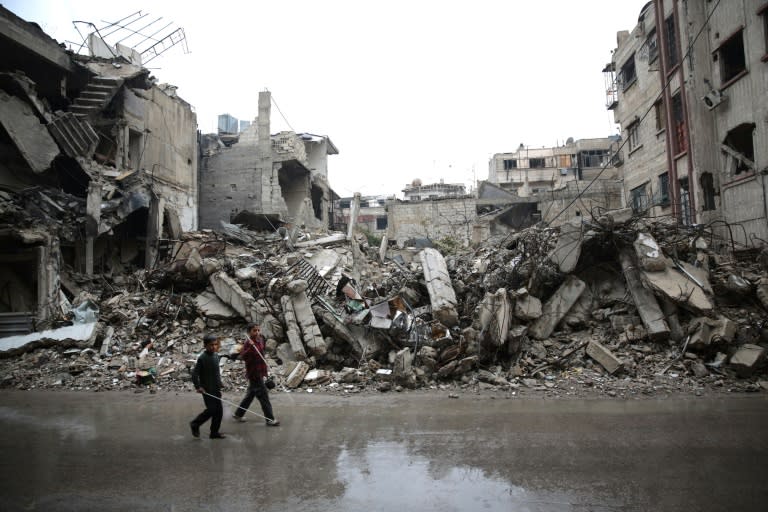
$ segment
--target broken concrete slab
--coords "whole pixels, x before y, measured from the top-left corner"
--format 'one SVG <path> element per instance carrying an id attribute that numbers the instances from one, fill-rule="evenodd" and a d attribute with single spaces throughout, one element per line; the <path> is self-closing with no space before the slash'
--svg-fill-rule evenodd
<path id="1" fill-rule="evenodd" d="M 652 292 L 643 286 L 640 277 L 640 270 L 636 267 L 634 255 L 627 249 L 621 249 L 619 256 L 620 262 L 630 292 L 651 341 L 663 341 L 669 337 L 670 330 L 660 306 Z M 661 272 L 644 272 L 645 275 L 659 275 Z M 670 270 L 666 269 L 664 273 Z"/>
<path id="2" fill-rule="evenodd" d="M 0 89 L 0 123 L 32 171 L 37 174 L 44 172 L 50 167 L 51 163 L 60 152 L 59 148 L 44 124 L 41 123 L 29 104 L 18 98 L 10 95 Z"/>
<path id="3" fill-rule="evenodd" d="M 458 324 L 458 315 L 456 307 L 457 301 L 444 258 L 435 248 L 425 248 L 419 254 L 422 265 L 423 272 L 430 298 L 433 316 L 449 328 Z"/>
<path id="4" fill-rule="evenodd" d="M 674 267 L 674 263 L 666 258 L 667 266 L 663 271 L 655 272 L 641 271 L 642 278 L 656 292 L 668 298 L 677 304 L 695 313 L 705 314 L 713 310 L 713 303 L 705 292 L 705 288 L 711 288 L 704 272 L 689 265 L 681 262 L 680 265 L 687 275 Z M 631 285 L 629 289 L 635 289 Z M 695 282 L 692 277 L 699 283 Z"/>
<path id="5" fill-rule="evenodd" d="M 80 323 L 69 326 L 22 335 L 0 338 L 0 357 L 11 356 L 46 346 L 76 346 L 81 347 L 92 346 L 95 339 L 97 322 Z"/>
<path id="6" fill-rule="evenodd" d="M 741 377 L 746 377 L 752 374 L 764 360 L 766 355 L 766 349 L 758 345 L 750 344 L 744 344 L 731 356 L 730 365 Z"/>
<path id="7" fill-rule="evenodd" d="M 199 311 L 208 318 L 220 320 L 230 320 L 238 317 L 239 315 L 236 311 L 220 300 L 218 296 L 211 292 L 205 291 L 195 297 L 195 303 Z"/>
<path id="8" fill-rule="evenodd" d="M 283 315 L 286 328 L 286 334 L 292 350 L 294 359 L 301 361 L 306 360 L 307 356 L 306 351 L 301 338 L 301 330 L 299 326 L 293 306 L 293 302 L 290 296 L 283 296 L 281 299 L 281 304 L 283 311 Z"/>
<path id="9" fill-rule="evenodd" d="M 322 277 L 326 277 L 336 269 L 337 265 L 340 263 L 341 257 L 337 252 L 331 249 L 323 249 L 308 258 L 309 263 L 313 265 Z"/>
<path id="10" fill-rule="evenodd" d="M 586 287 L 585 282 L 574 276 L 568 276 L 565 281 L 545 304 L 543 308 L 542 316 L 538 319 L 530 326 L 529 333 L 534 339 L 545 339 L 549 337 L 555 329 L 558 324 L 580 297 Z"/>
<path id="11" fill-rule="evenodd" d="M 304 344 L 307 349 L 309 354 L 318 358 L 323 356 L 327 353 L 327 348 L 312 310 L 306 293 L 303 291 L 293 295 L 290 300 L 292 301 L 293 309 L 301 334 Z"/>
<path id="12" fill-rule="evenodd" d="M 561 225 L 557 245 L 549 257 L 552 262 L 558 265 L 560 272 L 567 274 L 573 272 L 575 269 L 581 254 L 583 238 L 583 229 L 581 221 L 572 221 Z"/>
<path id="13" fill-rule="evenodd" d="M 595 340 L 591 340 L 586 347 L 586 354 L 603 366 L 609 374 L 613 374 L 623 365 L 622 361 L 618 358 L 607 348 Z"/>
<path id="14" fill-rule="evenodd" d="M 315 240 L 310 240 L 296 243 L 295 247 L 303 248 L 319 246 L 325 246 L 329 245 L 338 244 L 342 242 L 346 242 L 347 238 L 344 234 L 334 234 L 325 237 L 319 238 Z"/>

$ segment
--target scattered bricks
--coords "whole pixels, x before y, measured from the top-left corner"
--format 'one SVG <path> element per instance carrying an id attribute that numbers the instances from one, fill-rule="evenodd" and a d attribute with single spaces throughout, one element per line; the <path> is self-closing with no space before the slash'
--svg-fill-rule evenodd
<path id="1" fill-rule="evenodd" d="M 536 339 L 545 339 L 550 336 L 559 322 L 578 299 L 586 287 L 585 283 L 579 279 L 573 276 L 568 276 L 565 281 L 550 299 L 546 303 L 543 309 L 542 316 L 536 320 L 529 330 L 529 334 Z"/>
<path id="2" fill-rule="evenodd" d="M 745 344 L 738 349 L 736 353 L 731 356 L 730 365 L 741 377 L 748 377 L 756 370 L 765 357 L 766 353 L 766 349 L 758 345 L 750 344 Z"/>
<path id="3" fill-rule="evenodd" d="M 609 374 L 615 373 L 618 369 L 622 367 L 622 361 L 615 356 L 614 356 L 612 352 L 597 341 L 591 340 L 587 346 L 586 350 L 586 354 L 603 366 Z"/>

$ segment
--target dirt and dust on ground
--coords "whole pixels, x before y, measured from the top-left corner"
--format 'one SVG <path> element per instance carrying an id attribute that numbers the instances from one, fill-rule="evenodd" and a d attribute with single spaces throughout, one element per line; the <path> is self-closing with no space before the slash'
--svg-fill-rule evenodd
<path id="1" fill-rule="evenodd" d="M 421 239 L 417 247 L 371 246 L 366 235 L 316 234 L 282 228 L 265 234 L 222 222 L 221 229 L 188 233 L 173 243 L 152 271 L 121 268 L 90 277 L 62 268 L 62 313 L 42 331 L 0 339 L 0 386 L 5 388 L 87 390 L 192 391 L 190 369 L 202 347 L 202 334 L 213 331 L 223 337 L 221 369 L 225 390 L 245 390 L 244 364 L 236 358 L 248 321 L 261 324 L 267 341 L 268 361 L 279 391 L 325 393 L 342 395 L 405 390 L 502 393 L 506 396 L 586 397 L 657 397 L 675 393 L 698 395 L 735 392 L 764 392 L 768 385 L 765 362 L 768 345 L 768 249 L 738 251 L 712 227 L 691 227 L 633 216 L 631 210 L 617 210 L 595 219 L 556 227 L 536 226 L 491 238 L 473 249 Z"/>

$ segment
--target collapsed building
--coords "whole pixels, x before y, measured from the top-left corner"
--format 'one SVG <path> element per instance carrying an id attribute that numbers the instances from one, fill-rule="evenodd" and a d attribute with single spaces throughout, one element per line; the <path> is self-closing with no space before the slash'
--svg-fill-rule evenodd
<path id="1" fill-rule="evenodd" d="M 271 93 L 267 91 L 259 92 L 258 118 L 238 134 L 206 134 L 200 138 L 200 227 L 205 228 L 219 228 L 221 222 L 241 224 L 259 230 L 284 226 L 328 229 L 333 220 L 333 203 L 337 197 L 330 187 L 328 180 L 328 155 L 338 154 L 338 150 L 329 137 L 306 133 L 282 132 L 274 135 L 270 134 Z"/>
<path id="2" fill-rule="evenodd" d="M 23 332 L 56 316 L 56 311 L 79 291 L 75 275 L 118 274 L 126 267 L 153 265 L 170 240 L 179 238 L 182 232 L 197 229 L 197 172 L 196 117 L 189 104 L 176 95 L 176 87 L 160 83 L 140 64 L 141 55 L 124 47 L 111 47 L 94 33 L 88 39 L 89 56 L 67 51 L 33 23 L 26 22 L 0 6 L 0 51 L 4 55 L 0 69 L 0 197 L 0 311 L 4 316 L 4 330 Z"/>

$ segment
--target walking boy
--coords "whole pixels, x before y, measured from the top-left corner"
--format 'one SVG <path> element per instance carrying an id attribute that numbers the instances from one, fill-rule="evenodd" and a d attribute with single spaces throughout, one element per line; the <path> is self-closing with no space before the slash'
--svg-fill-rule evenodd
<path id="1" fill-rule="evenodd" d="M 226 437 L 219 432 L 223 414 L 223 409 L 221 399 L 221 382 L 218 351 L 220 347 L 220 342 L 217 336 L 208 333 L 204 337 L 204 350 L 198 358 L 192 373 L 192 380 L 197 392 L 202 394 L 206 409 L 195 418 L 190 424 L 193 437 L 200 437 L 200 426 L 211 418 L 210 439 L 222 439 Z"/>
<path id="2" fill-rule="evenodd" d="M 243 416 L 255 397 L 259 400 L 266 422 L 267 426 L 279 426 L 280 422 L 274 418 L 271 404 L 268 395 L 268 390 L 265 384 L 265 380 L 268 375 L 268 367 L 264 358 L 265 340 L 261 334 L 260 325 L 251 323 L 247 327 L 247 337 L 240 355 L 241 359 L 245 362 L 246 374 L 249 381 L 249 387 L 245 396 L 232 417 L 237 421 L 244 421 Z"/>

